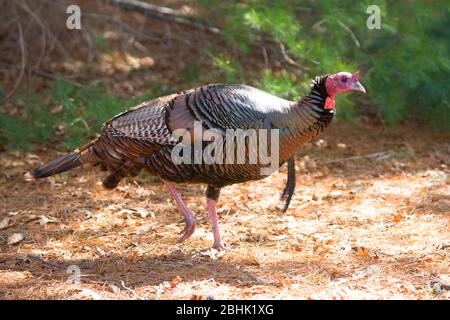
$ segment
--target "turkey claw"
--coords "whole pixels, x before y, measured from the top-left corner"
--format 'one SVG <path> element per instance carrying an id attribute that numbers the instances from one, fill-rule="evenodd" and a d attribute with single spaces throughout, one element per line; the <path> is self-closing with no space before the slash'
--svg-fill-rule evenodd
<path id="1" fill-rule="evenodd" d="M 186 220 L 186 224 L 181 236 L 178 241 L 180 243 L 186 240 L 194 233 L 196 224 L 194 219 L 191 220 Z"/>
<path id="2" fill-rule="evenodd" d="M 218 251 L 222 251 L 226 249 L 225 248 L 222 242 L 214 242 L 214 245 L 213 243 L 212 249 L 214 249 Z"/>

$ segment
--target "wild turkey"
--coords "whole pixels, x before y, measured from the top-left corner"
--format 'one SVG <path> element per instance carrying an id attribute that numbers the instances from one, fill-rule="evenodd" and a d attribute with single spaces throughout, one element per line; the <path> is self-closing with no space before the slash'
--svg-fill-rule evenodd
<path id="1" fill-rule="evenodd" d="M 184 241 L 191 236 L 195 229 L 195 219 L 171 182 L 178 182 L 202 183 L 207 184 L 206 194 L 209 216 L 214 236 L 214 248 L 223 248 L 219 231 L 216 206 L 221 188 L 232 184 L 264 178 L 261 161 L 256 163 L 248 161 L 250 151 L 246 151 L 244 163 L 236 164 L 231 162 L 207 164 L 190 161 L 175 163 L 171 155 L 181 138 L 172 134 L 179 129 L 192 133 L 195 129 L 195 124 L 201 121 L 201 130 L 213 129 L 221 136 L 231 129 L 254 129 L 259 132 L 263 129 L 277 129 L 279 134 L 278 166 L 288 161 L 288 179 L 282 195 L 287 210 L 295 185 L 295 169 L 293 156 L 300 147 L 318 135 L 333 119 L 335 112 L 334 98 L 336 94 L 352 90 L 366 92 L 358 80 L 359 73 L 340 72 L 335 74 L 316 77 L 313 81 L 310 93 L 297 102 L 287 101 L 247 85 L 212 84 L 148 101 L 114 117 L 105 124 L 100 136 L 86 145 L 26 173 L 25 178 L 29 180 L 46 177 L 63 172 L 87 163 L 104 166 L 112 173 L 102 182 L 106 188 L 115 188 L 121 179 L 127 176 L 136 176 L 143 167 L 152 175 L 159 176 L 183 213 L 186 225 L 179 241 Z M 201 151 L 214 141 L 201 135 L 199 139 L 194 133 L 194 139 L 182 139 L 184 146 L 194 149 L 196 143 L 200 143 Z M 222 148 L 223 152 L 239 152 L 235 149 L 228 150 L 224 141 Z M 246 139 L 246 147 L 251 147 Z M 192 159 L 192 153 L 188 158 Z"/>

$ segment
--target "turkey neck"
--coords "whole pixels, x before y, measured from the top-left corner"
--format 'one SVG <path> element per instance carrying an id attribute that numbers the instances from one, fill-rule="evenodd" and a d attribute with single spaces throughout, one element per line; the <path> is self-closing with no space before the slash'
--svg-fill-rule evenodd
<path id="1" fill-rule="evenodd" d="M 335 112 L 335 108 L 325 109 L 325 103 L 327 98 L 331 98 L 327 93 L 325 86 L 325 81 L 327 76 L 316 77 L 313 83 L 310 93 L 302 98 L 298 101 L 291 104 L 279 117 L 275 122 L 280 131 L 280 159 L 282 163 L 288 160 L 299 148 L 319 134 L 333 119 Z"/>

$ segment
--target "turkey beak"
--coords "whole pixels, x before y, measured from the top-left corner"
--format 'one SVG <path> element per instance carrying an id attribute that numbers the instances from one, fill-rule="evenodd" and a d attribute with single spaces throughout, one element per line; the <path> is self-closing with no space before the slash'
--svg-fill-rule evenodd
<path id="1" fill-rule="evenodd" d="M 355 71 L 357 72 L 353 73 L 353 79 L 355 80 L 352 86 L 351 85 L 351 89 L 356 91 L 360 91 L 364 93 L 366 93 L 366 91 L 365 89 L 359 81 L 358 82 L 360 75 L 360 71 Z"/>
<path id="2" fill-rule="evenodd" d="M 358 91 L 362 91 L 360 92 L 366 93 L 366 90 L 365 89 L 359 81 L 355 81 L 352 86 L 351 85 L 352 90 Z"/>

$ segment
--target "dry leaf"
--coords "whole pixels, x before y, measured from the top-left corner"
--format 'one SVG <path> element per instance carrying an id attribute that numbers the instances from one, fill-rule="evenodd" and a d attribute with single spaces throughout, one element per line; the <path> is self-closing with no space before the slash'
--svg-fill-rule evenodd
<path id="1" fill-rule="evenodd" d="M 110 255 L 111 254 L 103 250 L 97 246 L 95 248 L 97 253 L 101 256 L 104 257 L 109 257 Z"/>
<path id="2" fill-rule="evenodd" d="M 326 140 L 320 139 L 318 141 L 314 142 L 314 145 L 320 149 L 327 148 L 328 146 L 328 144 Z"/>
<path id="3" fill-rule="evenodd" d="M 286 234 L 281 234 L 283 235 L 270 236 L 268 239 L 272 241 L 280 241 L 288 238 L 289 236 Z"/>
<path id="4" fill-rule="evenodd" d="M 343 196 L 343 192 L 339 190 L 334 190 L 332 191 L 331 191 L 327 198 L 332 199 L 338 199 L 342 197 Z"/>
<path id="5" fill-rule="evenodd" d="M 130 209 L 122 209 L 116 214 L 120 215 L 127 214 L 125 215 L 134 214 L 135 212 L 135 211 Z"/>
<path id="6" fill-rule="evenodd" d="M 305 216 L 299 213 L 295 212 L 292 212 L 287 215 L 292 216 L 296 218 L 305 218 Z"/>
<path id="7" fill-rule="evenodd" d="M 272 230 L 272 234 L 279 235 L 284 235 L 289 234 L 289 230 L 286 228 L 282 229 L 276 229 Z"/>
<path id="8" fill-rule="evenodd" d="M 202 256 L 206 256 L 213 260 L 216 260 L 221 257 L 225 255 L 225 251 L 220 251 L 216 249 L 212 248 L 207 249 L 201 250 L 197 253 Z"/>
<path id="9" fill-rule="evenodd" d="M 31 215 L 28 215 L 26 221 L 25 219 L 24 223 L 28 223 L 36 221 L 40 219 L 39 217 L 33 214 L 29 214 Z"/>
<path id="10" fill-rule="evenodd" d="M 82 300 L 90 299 L 95 300 L 105 300 L 105 297 L 104 297 L 98 293 L 90 289 L 86 288 L 84 289 L 82 289 L 78 294 L 78 298 Z"/>
<path id="11" fill-rule="evenodd" d="M 133 235 L 134 234 L 138 235 L 142 235 L 146 234 L 155 228 L 155 226 L 153 223 L 150 223 L 135 227 L 133 227 L 129 228 L 129 234 Z"/>
<path id="12" fill-rule="evenodd" d="M 322 243 L 321 243 L 317 245 L 313 248 L 314 251 L 318 251 L 320 249 L 322 253 L 326 253 L 330 251 L 330 248 L 324 244 Z"/>
<path id="13" fill-rule="evenodd" d="M 13 245 L 18 243 L 22 241 L 25 237 L 22 233 L 13 233 L 8 237 L 7 242 L 8 245 Z"/>
<path id="14" fill-rule="evenodd" d="M 173 288 L 177 286 L 177 285 L 183 281 L 181 277 L 177 276 L 175 276 L 170 282 L 170 284 L 169 282 L 171 288 Z"/>
<path id="15" fill-rule="evenodd" d="M 47 223 L 51 223 L 55 222 L 55 220 L 47 218 L 46 216 L 42 215 L 41 215 L 39 220 L 39 224 L 42 225 L 46 225 Z"/>
<path id="16" fill-rule="evenodd" d="M 367 257 L 369 254 L 369 252 L 367 248 L 361 247 L 356 247 L 356 250 L 359 255 L 363 257 Z"/>
<path id="17" fill-rule="evenodd" d="M 3 219 L 0 222 L 0 230 L 7 228 L 9 225 L 9 221 L 11 220 L 7 217 Z"/>
<path id="18" fill-rule="evenodd" d="M 144 208 L 140 207 L 134 209 L 138 215 L 139 214 L 142 218 L 146 218 L 149 214 L 152 218 L 155 218 L 155 214 L 152 212 L 151 212 Z"/>

